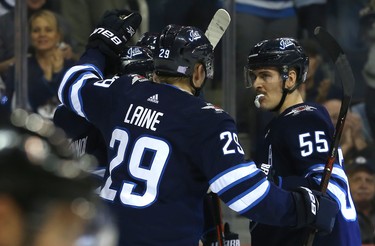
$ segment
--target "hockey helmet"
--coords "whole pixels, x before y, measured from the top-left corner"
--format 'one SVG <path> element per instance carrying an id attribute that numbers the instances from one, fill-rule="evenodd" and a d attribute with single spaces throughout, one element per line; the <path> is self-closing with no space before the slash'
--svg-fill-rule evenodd
<path id="1" fill-rule="evenodd" d="M 145 47 L 137 46 L 128 46 L 120 55 L 120 74 L 139 74 L 144 76 L 151 79 L 154 68 L 153 54 L 151 50 Z"/>
<path id="2" fill-rule="evenodd" d="M 205 35 L 200 29 L 190 26 L 168 25 L 162 32 L 158 40 L 155 59 L 155 71 L 158 75 L 191 77 L 194 71 L 194 65 L 201 62 L 204 66 L 207 78 L 213 79 L 213 48 L 210 42 Z"/>
<path id="3" fill-rule="evenodd" d="M 150 49 L 153 53 L 155 56 L 156 47 L 156 43 L 159 36 L 159 33 L 151 32 L 145 32 L 140 38 L 135 45 L 138 46 L 146 47 Z"/>
<path id="4" fill-rule="evenodd" d="M 309 62 L 308 58 L 300 44 L 294 38 L 275 38 L 277 39 L 264 40 L 255 45 L 250 52 L 247 59 L 247 64 L 244 68 L 245 76 L 245 81 L 246 87 L 251 87 L 253 83 L 254 77 L 252 71 L 259 68 L 272 67 L 278 68 L 284 82 L 288 77 L 288 70 L 292 68 L 297 68 L 297 86 L 305 81 L 308 70 L 308 66 Z"/>

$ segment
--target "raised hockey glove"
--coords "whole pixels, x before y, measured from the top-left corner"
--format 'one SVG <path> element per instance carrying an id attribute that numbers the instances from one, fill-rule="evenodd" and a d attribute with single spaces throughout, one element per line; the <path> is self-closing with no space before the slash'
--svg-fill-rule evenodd
<path id="1" fill-rule="evenodd" d="M 337 203 L 329 197 L 323 193 L 311 190 L 305 187 L 300 187 L 293 191 L 293 195 L 295 200 L 295 204 L 297 211 L 297 228 L 308 226 L 317 229 L 319 233 L 323 234 L 327 234 L 331 232 L 333 228 L 335 221 L 336 216 L 339 210 Z"/>
<path id="2" fill-rule="evenodd" d="M 87 47 L 94 48 L 99 48 L 100 51 L 106 55 L 112 58 L 117 58 L 121 52 L 125 49 L 127 43 L 135 33 L 141 22 L 142 18 L 139 13 L 133 12 L 126 10 L 109 10 L 111 11 L 106 11 L 94 30 L 91 34 L 88 41 Z"/>

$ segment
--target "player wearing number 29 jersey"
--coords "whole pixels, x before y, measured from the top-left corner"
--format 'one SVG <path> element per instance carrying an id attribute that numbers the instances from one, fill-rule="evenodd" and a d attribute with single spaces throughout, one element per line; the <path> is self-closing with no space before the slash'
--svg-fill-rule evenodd
<path id="1" fill-rule="evenodd" d="M 298 42 L 289 38 L 279 38 L 270 40 L 264 40 L 253 47 L 248 57 L 248 63 L 246 67 L 248 81 L 253 85 L 257 95 L 255 102 L 257 107 L 278 113 L 265 129 L 263 145 L 254 160 L 267 174 L 278 182 L 283 189 L 291 190 L 301 185 L 320 191 L 320 184 L 324 168 L 329 155 L 329 149 L 332 139 L 334 129 L 327 111 L 320 105 L 305 104 L 297 87 L 305 81 L 308 65 L 308 59 Z M 315 235 L 314 246 L 357 246 L 361 244 L 356 212 L 349 190 L 348 180 L 343 168 L 343 158 L 340 150 L 333 168 L 327 192 L 330 197 L 336 201 L 340 209 L 332 232 L 327 235 Z M 253 246 L 285 246 L 304 245 L 311 230 L 290 228 L 284 228 L 259 224 L 249 228 L 254 228 L 251 232 Z"/>
<path id="2" fill-rule="evenodd" d="M 335 204 L 323 197 L 305 190 L 294 192 L 284 191 L 268 181 L 263 172 L 256 168 L 254 162 L 244 162 L 244 152 L 238 140 L 236 127 L 232 118 L 221 109 L 194 96 L 201 87 L 206 76 L 212 75 L 212 47 L 202 32 L 195 28 L 170 25 L 160 35 L 158 52 L 159 57 L 155 58 L 156 73 L 155 78 L 159 83 L 155 83 L 137 75 L 115 77 L 103 80 L 102 74 L 106 58 L 96 49 L 88 49 L 77 65 L 73 67 L 66 73 L 59 89 L 59 97 L 62 103 L 75 113 L 85 118 L 96 126 L 101 131 L 107 146 L 109 163 L 100 195 L 109 204 L 117 219 L 120 230 L 120 245 L 197 245 L 203 229 L 203 199 L 209 187 L 233 210 L 247 217 L 266 224 L 297 227 L 315 224 L 323 212 L 325 217 L 334 218 L 337 210 Z M 311 213 L 311 208 L 316 206 L 317 198 L 320 202 L 317 213 Z"/>

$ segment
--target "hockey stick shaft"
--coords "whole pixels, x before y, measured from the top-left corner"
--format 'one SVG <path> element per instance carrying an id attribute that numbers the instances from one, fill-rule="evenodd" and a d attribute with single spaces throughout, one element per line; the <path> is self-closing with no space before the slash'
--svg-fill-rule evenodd
<path id="1" fill-rule="evenodd" d="M 342 85 L 343 95 L 338 118 L 335 128 L 331 143 L 329 152 L 329 156 L 325 165 L 320 185 L 320 190 L 322 193 L 326 193 L 331 175 L 334 163 L 337 155 L 337 151 L 341 137 L 342 132 L 344 127 L 346 117 L 350 104 L 355 83 L 355 82 L 351 67 L 345 54 L 340 46 L 337 42 L 326 30 L 321 27 L 317 27 L 314 32 L 315 36 L 321 45 L 325 48 L 331 59 L 334 63 L 336 70 L 340 78 Z M 305 245 L 310 246 L 312 245 L 316 234 L 316 230 L 310 232 Z"/>
<path id="2" fill-rule="evenodd" d="M 205 34 L 208 39 L 213 47 L 214 50 L 218 43 L 221 39 L 229 25 L 231 20 L 229 13 L 224 9 L 218 9 L 214 15 L 207 28 Z M 210 198 L 212 206 L 213 214 L 217 236 L 218 246 L 224 246 L 224 236 L 222 219 L 221 208 L 220 200 L 217 194 L 210 192 Z"/>
<path id="3" fill-rule="evenodd" d="M 224 236 L 222 218 L 221 207 L 220 200 L 217 194 L 213 193 L 212 194 L 212 203 L 214 208 L 213 209 L 213 214 L 215 222 L 216 232 L 217 232 L 218 246 L 224 246 L 224 240 L 225 242 Z"/>

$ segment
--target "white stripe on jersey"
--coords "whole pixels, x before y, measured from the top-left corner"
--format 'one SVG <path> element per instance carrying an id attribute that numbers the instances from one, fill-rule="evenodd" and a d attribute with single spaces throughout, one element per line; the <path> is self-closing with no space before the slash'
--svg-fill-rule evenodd
<path id="1" fill-rule="evenodd" d="M 218 178 L 216 178 L 212 181 L 209 183 L 211 183 L 210 188 L 214 193 L 219 193 L 232 185 L 232 184 L 245 177 L 252 174 L 256 175 L 256 172 L 260 172 L 260 171 L 253 162 L 249 162 L 251 163 L 246 163 L 246 165 L 242 164 L 237 166 L 238 167 L 232 170 L 228 171 L 227 171 L 223 174 L 218 175 Z"/>
<path id="2" fill-rule="evenodd" d="M 103 79 L 103 76 L 101 71 L 94 66 L 89 64 L 83 64 L 85 65 L 80 65 L 74 66 L 67 71 L 64 76 L 58 90 L 58 97 L 61 103 L 63 103 L 62 91 L 64 88 L 67 82 L 73 74 L 80 70 L 84 70 L 88 71 L 91 70 L 95 71 L 101 76 L 100 79 Z"/>
<path id="3" fill-rule="evenodd" d="M 331 177 L 339 179 L 345 182 L 345 187 L 340 186 L 335 180 L 331 179 L 328 184 L 327 192 L 332 198 L 336 200 L 339 205 L 341 213 L 346 220 L 351 221 L 355 221 L 357 217 L 353 201 L 351 197 L 350 190 L 347 177 L 345 171 L 337 164 L 335 164 L 332 170 Z M 322 174 L 325 165 L 321 164 L 322 165 L 317 165 L 312 168 L 305 176 L 306 177 L 317 173 Z M 321 174 L 319 177 L 315 177 L 314 180 L 317 184 L 321 184 Z"/>
<path id="4" fill-rule="evenodd" d="M 236 200 L 231 203 L 226 204 L 230 207 L 230 208 L 239 213 L 242 213 L 243 210 L 247 210 L 254 205 L 260 202 L 260 199 L 264 197 L 267 193 L 270 187 L 270 182 L 266 180 L 268 179 L 263 179 L 260 183 L 260 185 L 257 185 L 256 188 L 250 191 L 245 193 L 245 195 L 238 199 L 236 197 Z"/>
<path id="5" fill-rule="evenodd" d="M 72 107 L 76 112 L 78 114 L 81 116 L 86 118 L 86 116 L 83 111 L 82 108 L 82 106 L 80 98 L 80 90 L 83 86 L 86 81 L 87 80 L 91 78 L 99 78 L 94 74 L 90 73 L 86 73 L 88 74 L 85 74 L 71 86 L 72 89 L 70 93 L 70 102 L 72 106 Z"/>
<path id="6" fill-rule="evenodd" d="M 334 164 L 333 168 L 332 169 L 332 175 L 336 175 L 341 178 L 341 179 L 345 181 L 345 183 L 349 183 L 348 182 L 347 176 L 344 170 L 338 164 Z M 317 165 L 313 166 L 313 168 L 309 170 L 307 174 L 305 174 L 305 177 L 312 176 L 312 175 L 317 173 L 322 174 L 324 169 L 325 165 L 321 164 L 319 165 Z"/>

